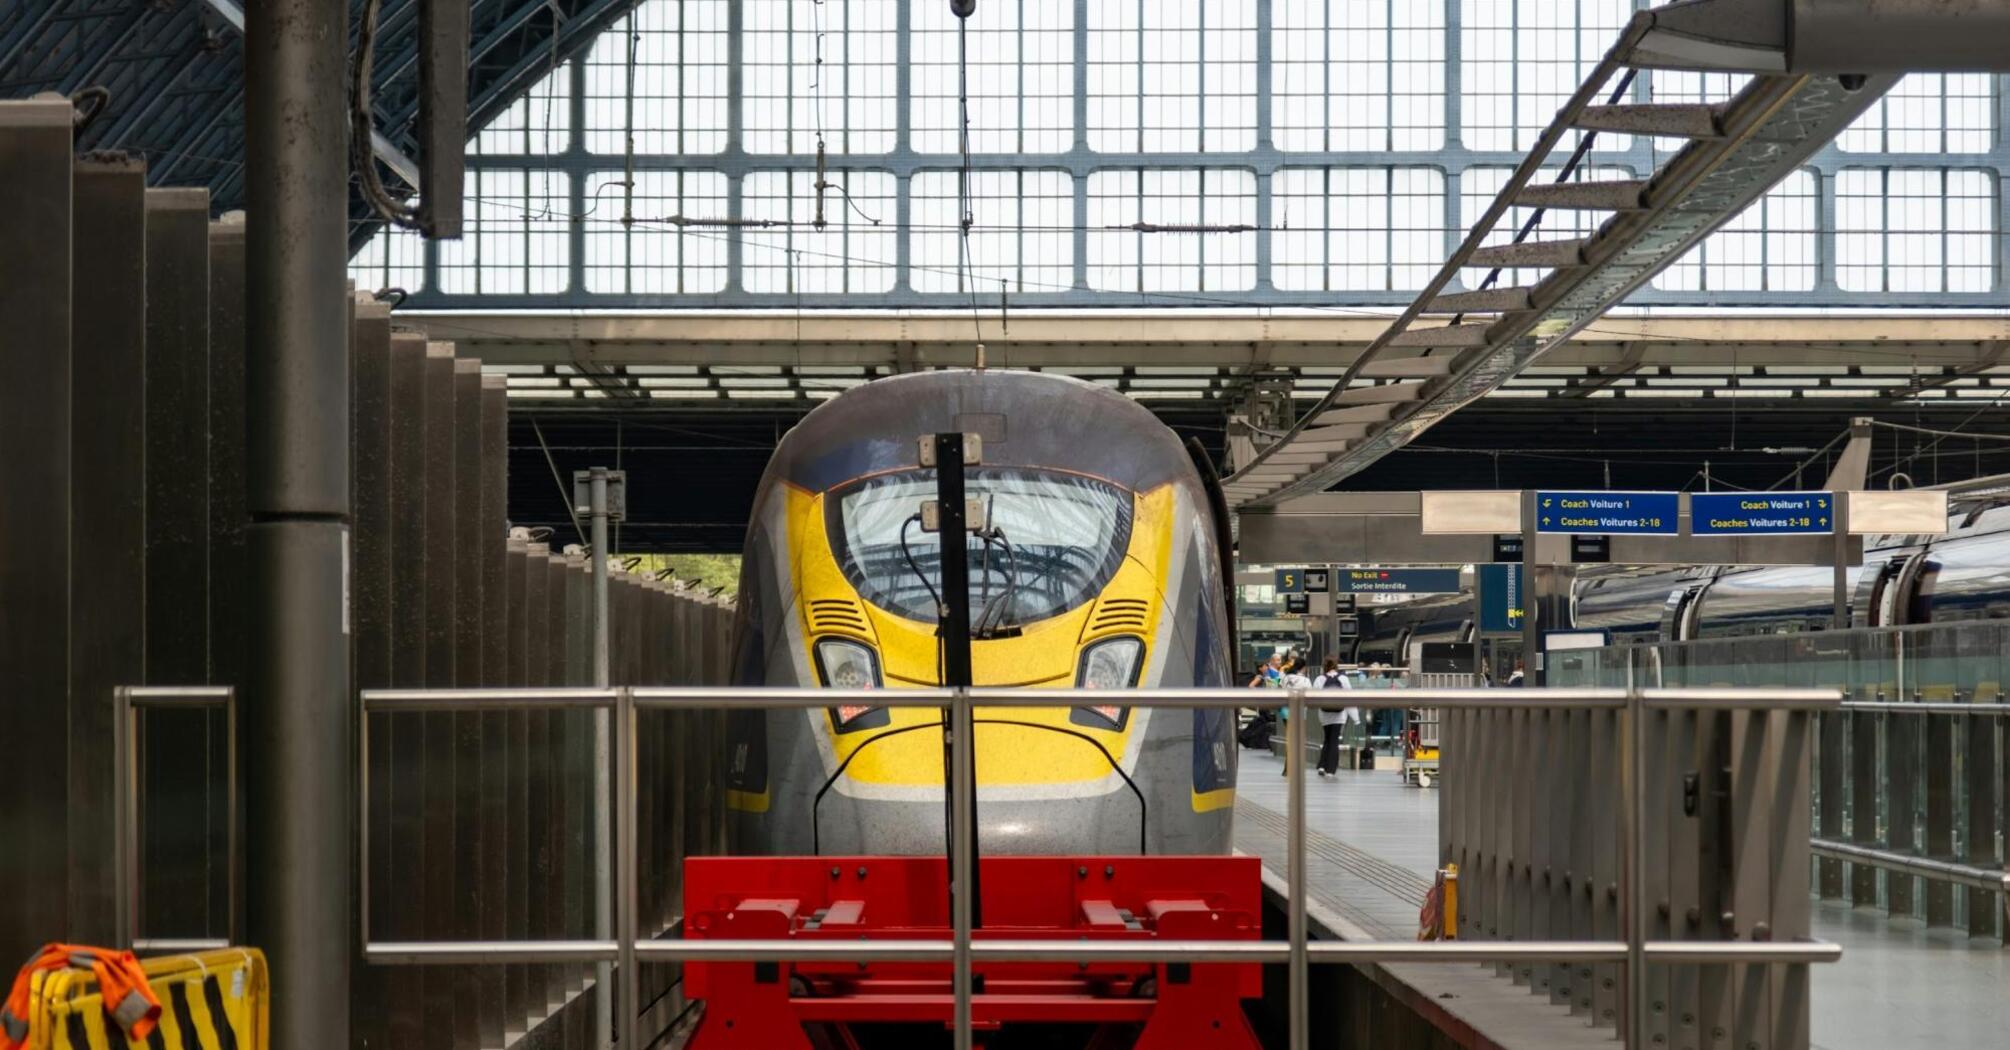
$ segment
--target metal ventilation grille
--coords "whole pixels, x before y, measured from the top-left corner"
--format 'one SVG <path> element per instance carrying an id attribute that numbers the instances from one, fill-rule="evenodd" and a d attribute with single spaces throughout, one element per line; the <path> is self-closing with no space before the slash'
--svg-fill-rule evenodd
<path id="1" fill-rule="evenodd" d="M 856 602 L 846 599 L 816 599 L 809 604 L 809 625 L 813 633 L 821 633 L 829 631 L 844 631 L 862 635 L 868 633 L 868 625 L 863 611 Z"/>
<path id="2" fill-rule="evenodd" d="M 1146 626 L 1149 612 L 1149 602 L 1139 599 L 1106 599 L 1099 604 L 1092 618 L 1089 629 L 1093 633 L 1126 629 L 1142 630 Z"/>

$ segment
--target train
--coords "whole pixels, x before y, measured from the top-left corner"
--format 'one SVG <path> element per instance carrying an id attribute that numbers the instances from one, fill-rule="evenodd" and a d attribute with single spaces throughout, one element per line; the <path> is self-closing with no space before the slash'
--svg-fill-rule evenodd
<path id="1" fill-rule="evenodd" d="M 734 685 L 898 689 L 937 686 L 943 671 L 938 633 L 940 543 L 922 527 L 921 506 L 935 497 L 935 472 L 918 463 L 918 439 L 940 432 L 974 433 L 981 439 L 981 462 L 966 469 L 967 494 L 984 502 L 988 524 L 969 537 L 972 678 L 978 686 L 1105 689 L 1227 686 L 1232 673 L 1227 512 L 1209 466 L 1149 411 L 1111 389 L 1064 376 L 1018 371 L 940 370 L 891 377 L 844 392 L 812 410 L 779 441 L 757 490 L 744 548 L 732 663 Z M 980 802 L 979 843 L 985 855 L 1222 854 L 1229 852 L 1237 762 L 1232 713 L 1111 705 L 976 709 L 974 756 Z M 944 751 L 937 710 L 849 703 L 811 711 L 746 711 L 731 716 L 726 803 L 734 853 L 785 855 L 939 855 L 945 848 Z"/>
<path id="2" fill-rule="evenodd" d="M 1574 581 L 1566 623 L 1551 626 L 1606 631 L 1615 645 L 1822 631 L 1834 627 L 1834 573 L 1829 567 L 1703 567 L 1678 570 L 1589 572 Z M 1895 535 L 1867 537 L 1864 564 L 1846 571 L 1852 627 L 1885 627 L 2010 617 L 2010 496 L 1993 495 L 1959 502 L 1951 509 L 1948 533 L 1938 536 Z M 1471 595 L 1446 595 L 1375 609 L 1355 652 L 1359 661 L 1420 668 L 1425 643 L 1472 641 Z"/>

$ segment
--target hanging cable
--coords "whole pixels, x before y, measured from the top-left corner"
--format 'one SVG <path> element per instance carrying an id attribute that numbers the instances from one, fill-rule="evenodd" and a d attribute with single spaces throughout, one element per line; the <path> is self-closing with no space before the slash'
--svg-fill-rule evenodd
<path id="1" fill-rule="evenodd" d="M 984 367 L 984 349 L 980 309 L 976 292 L 971 238 L 974 216 L 971 187 L 970 124 L 968 93 L 967 34 L 968 19 L 975 9 L 975 0 L 950 0 L 951 13 L 957 18 L 959 127 L 958 214 L 959 239 L 958 270 L 959 283 L 969 295 L 974 329 L 977 368 Z"/>
<path id="2" fill-rule="evenodd" d="M 384 186 L 379 175 L 373 150 L 374 120 L 372 115 L 371 92 L 373 57 L 381 0 L 366 0 L 360 26 L 356 58 L 352 73 L 351 151 L 353 165 L 357 170 L 361 194 L 376 216 L 401 228 L 416 230 L 421 228 L 417 209 L 393 199 Z"/>
<path id="3" fill-rule="evenodd" d="M 812 0 L 814 63 L 812 86 L 815 132 L 815 206 L 813 224 L 815 229 L 822 230 L 826 227 L 825 194 L 828 187 L 823 112 L 822 75 L 824 60 L 824 36 L 821 24 L 822 0 Z"/>
<path id="4" fill-rule="evenodd" d="M 635 177 L 635 88 L 637 53 L 640 37 L 639 22 L 639 9 L 631 9 L 628 18 L 628 36 L 626 54 L 625 86 L 624 187 L 623 213 L 621 221 L 624 229 L 631 229 L 634 222 L 633 210 Z"/>
<path id="5" fill-rule="evenodd" d="M 586 532 L 580 521 L 576 508 L 572 505 L 571 494 L 564 484 L 538 420 L 532 416 L 533 430 L 547 463 L 559 492 L 562 504 L 565 508 L 582 544 L 587 542 Z"/>

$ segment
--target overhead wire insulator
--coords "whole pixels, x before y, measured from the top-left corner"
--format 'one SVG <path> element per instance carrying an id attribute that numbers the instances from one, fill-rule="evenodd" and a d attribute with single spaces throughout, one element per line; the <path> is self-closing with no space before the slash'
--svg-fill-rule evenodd
<path id="1" fill-rule="evenodd" d="M 1257 228 L 1250 224 L 1165 224 L 1139 221 L 1126 225 L 1112 225 L 1104 228 L 1114 230 L 1127 230 L 1140 233 L 1233 233 L 1252 232 Z"/>
<path id="2" fill-rule="evenodd" d="M 816 229 L 821 230 L 826 227 L 825 208 L 825 192 L 829 184 L 826 177 L 826 153 L 824 141 L 819 137 L 817 144 L 816 160 L 815 209 L 813 224 Z"/>
<path id="3" fill-rule="evenodd" d="M 724 228 L 729 229 L 752 228 L 762 229 L 798 225 L 794 220 L 717 217 L 690 217 L 679 214 L 670 216 L 658 221 L 681 228 Z"/>

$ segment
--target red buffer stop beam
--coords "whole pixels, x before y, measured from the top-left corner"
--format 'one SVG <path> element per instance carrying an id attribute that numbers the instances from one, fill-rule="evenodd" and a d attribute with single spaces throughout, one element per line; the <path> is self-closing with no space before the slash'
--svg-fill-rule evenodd
<path id="1" fill-rule="evenodd" d="M 991 857 L 981 858 L 983 924 L 972 940 L 1206 941 L 1261 938 L 1260 860 L 1246 857 Z M 949 940 L 948 865 L 943 857 L 874 857 L 703 857 L 686 860 L 686 938 L 739 940 Z M 1106 962 L 979 963 L 971 1017 L 980 1032 L 1019 1022 L 1103 1025 L 1096 1046 L 1134 1031 L 1136 1050 L 1168 1050 L 1202 1045 L 1237 1050 L 1258 1048 L 1240 1003 L 1261 996 L 1261 967 L 1255 963 Z M 804 1026 L 900 1023 L 950 1024 L 955 1006 L 948 963 L 835 962 L 689 962 L 685 974 L 686 994 L 705 1003 L 692 1050 L 811 1050 Z"/>

